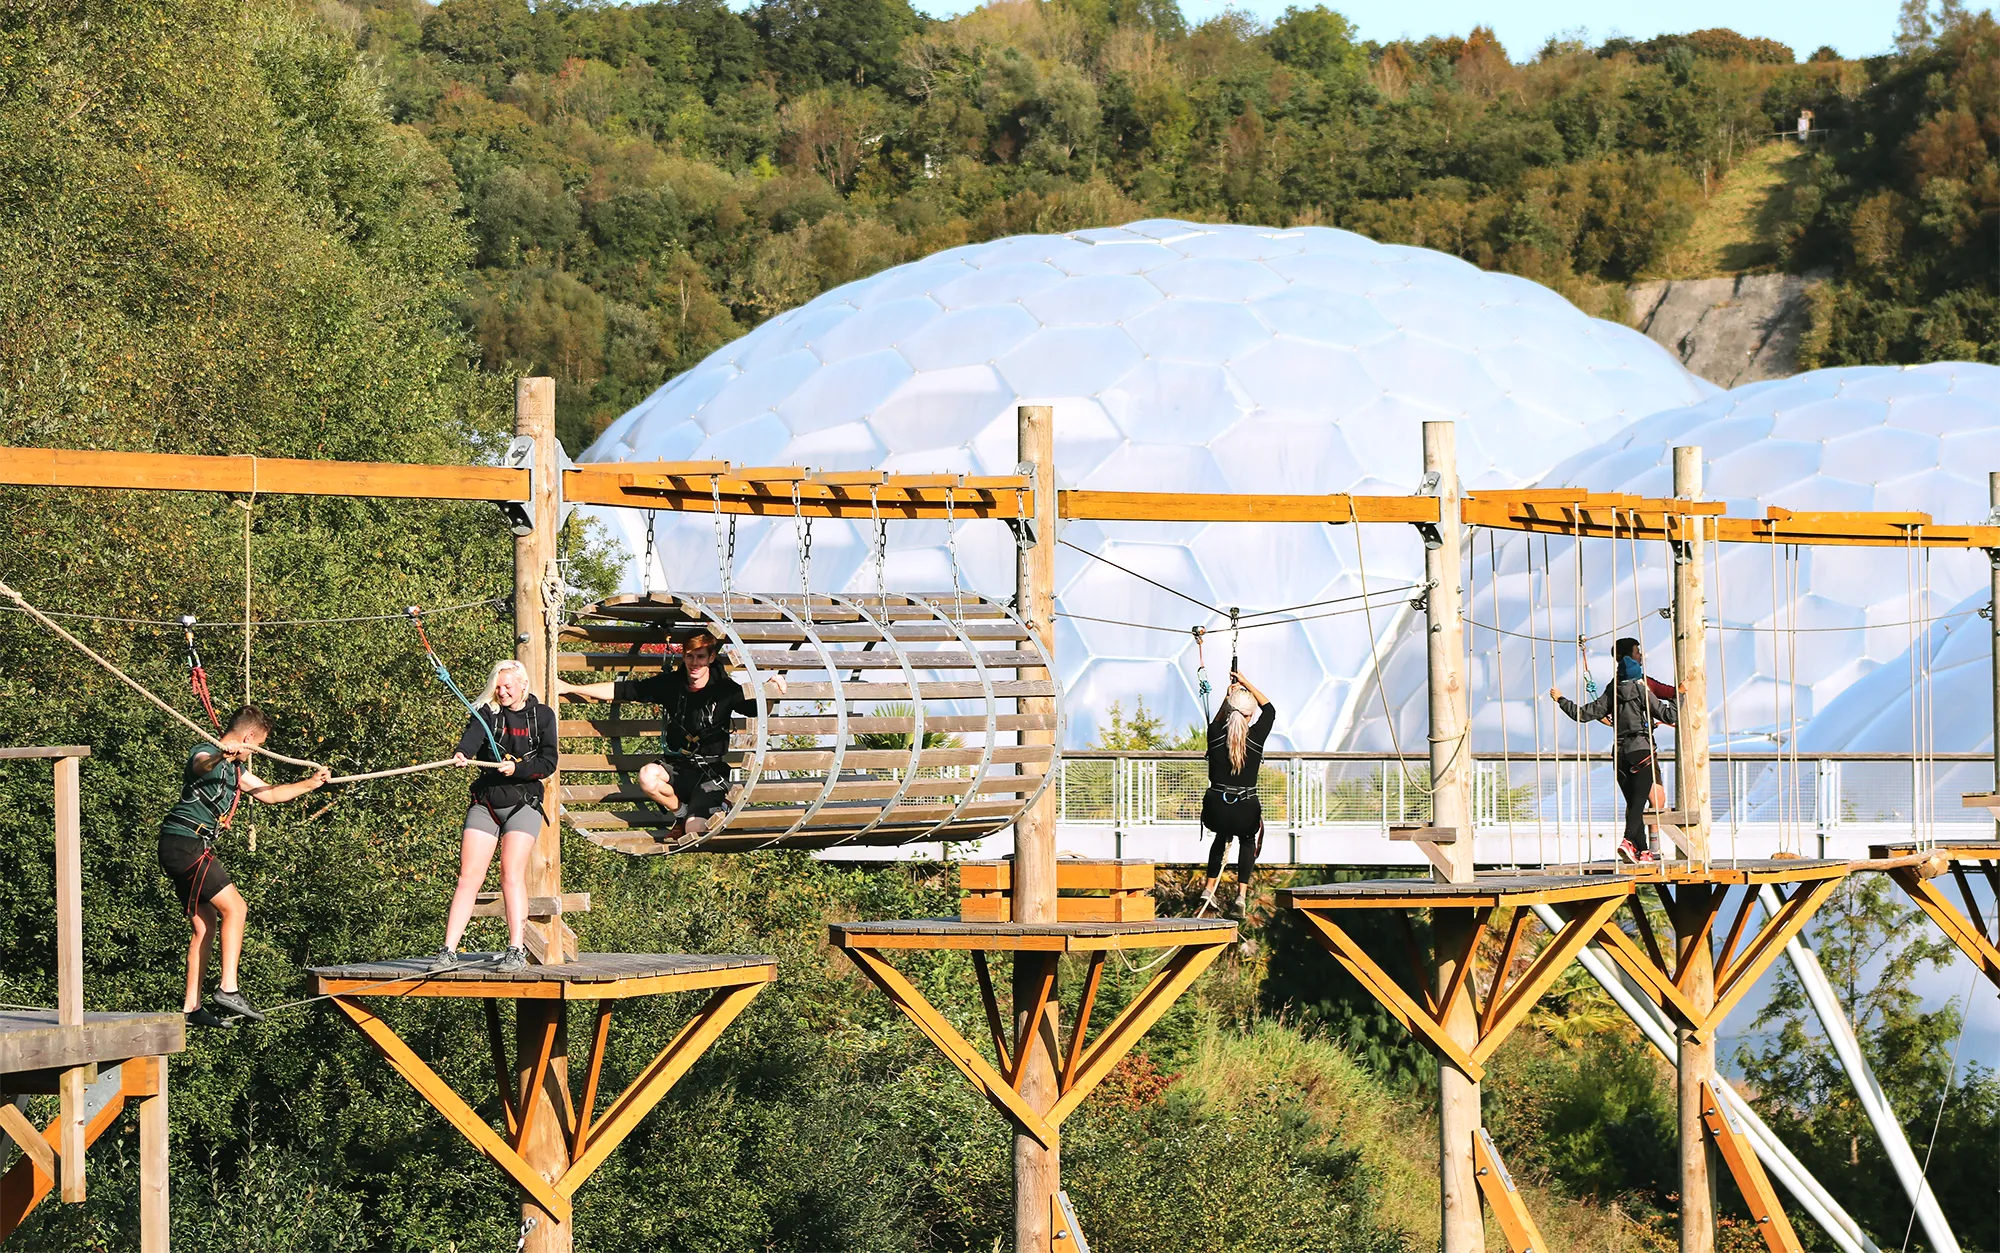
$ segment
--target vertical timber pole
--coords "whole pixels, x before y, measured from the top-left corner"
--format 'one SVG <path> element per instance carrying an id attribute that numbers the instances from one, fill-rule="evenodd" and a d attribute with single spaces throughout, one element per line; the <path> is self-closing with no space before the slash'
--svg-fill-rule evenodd
<path id="1" fill-rule="evenodd" d="M 1057 500 L 1053 442 L 1053 407 L 1021 405 L 1017 411 L 1018 459 L 1034 468 L 1034 544 L 1017 550 L 1016 607 L 1022 619 L 1052 653 Z M 1056 790 L 1050 787 L 1016 823 L 1012 873 L 1013 921 L 1051 924 L 1058 919 L 1055 850 Z M 1012 975 L 1017 1050 L 1026 1054 L 1019 1091 L 1028 1106 L 1044 1113 L 1057 1101 L 1057 998 L 1051 994 L 1041 1023 L 1028 1023 L 1026 1007 L 1037 1003 L 1036 982 L 1057 957 L 1016 953 Z M 1023 1132 L 1014 1137 L 1015 1253 L 1049 1253 L 1053 1231 L 1052 1209 L 1060 1184 L 1060 1150 L 1045 1147 Z M 1020 702 L 1021 713 L 1054 715 L 1057 703 L 1051 698 L 1024 698 Z M 1025 730 L 1020 733 L 1022 743 L 1054 744 L 1058 732 L 1053 726 L 1046 731 Z M 1023 679 L 1054 678 L 1024 670 Z"/>
<path id="2" fill-rule="evenodd" d="M 80 844 L 80 757 L 64 756 L 54 761 L 55 881 L 57 924 L 58 1021 L 61 1026 L 80 1028 L 84 1022 L 81 859 Z M 85 1169 L 86 1123 L 84 1067 L 63 1068 L 58 1077 L 60 1178 L 62 1200 L 68 1204 L 86 1200 Z"/>
<path id="3" fill-rule="evenodd" d="M 550 636 L 551 621 L 544 588 L 557 572 L 560 458 L 555 429 L 555 394 L 553 378 L 517 379 L 514 434 L 534 439 L 532 500 L 528 506 L 534 529 L 515 541 L 514 617 L 516 636 L 515 656 L 528 670 L 530 692 L 554 704 L 556 659 Z M 566 1031 L 561 1030 L 563 1002 L 521 998 L 516 1002 L 517 1087 L 524 1112 L 535 1101 L 530 1137 L 521 1149 L 526 1163 L 551 1182 L 560 1177 L 570 1162 L 563 1129 L 567 1080 Z M 526 886 L 528 896 L 561 896 L 559 781 L 553 773 L 545 783 L 544 813 L 548 816 L 527 865 Z M 573 1229 L 530 1201 L 522 1202 L 523 1253 L 571 1253 Z M 559 916 L 544 922 L 528 921 L 530 951 L 540 948 L 542 964 L 560 964 L 565 958 L 566 927 Z M 552 1016 L 560 1025 L 544 1083 L 531 1092 L 528 1087 L 541 1041 Z"/>
<path id="4" fill-rule="evenodd" d="M 1425 551 L 1430 775 L 1433 791 L 1431 825 L 1456 831 L 1454 843 L 1438 847 L 1442 864 L 1433 873 L 1441 882 L 1474 882 L 1474 836 L 1470 801 L 1469 700 L 1466 685 L 1461 577 L 1463 550 L 1460 491 L 1456 470 L 1455 425 L 1449 421 L 1423 423 L 1423 467 L 1427 477 L 1435 475 L 1439 506 L 1438 545 Z M 1440 1192 L 1443 1253 L 1485 1253 L 1485 1235 L 1474 1157 L 1475 1140 L 1482 1121 L 1480 1084 L 1446 1059 L 1440 1058 Z M 1456 961 L 1446 954 L 1465 951 L 1473 918 L 1470 909 L 1434 909 L 1433 928 L 1438 954 L 1435 973 L 1440 997 L 1452 986 Z M 1477 1012 L 1472 997 L 1473 979 L 1466 978 L 1456 998 L 1444 1008 L 1444 1026 L 1468 1051 L 1478 1042 Z"/>
<path id="5" fill-rule="evenodd" d="M 1705 866 L 1710 857 L 1709 762 L 1707 727 L 1704 548 L 1700 529 L 1684 530 L 1684 547 L 1676 554 L 1674 607 L 1678 722 L 1675 737 L 1680 807 L 1692 821 L 1683 827 L 1691 861 Z M 1703 1112 L 1702 1088 L 1715 1082 L 1716 1045 L 1712 1028 L 1699 1031 L 1678 1027 L 1678 1120 L 1681 1163 L 1680 1253 L 1712 1253 L 1715 1246 L 1715 1211 L 1711 1155 Z M 1714 964 L 1705 921 L 1714 887 L 1687 881 L 1675 890 L 1674 924 L 1686 949 L 1682 988 L 1699 1011 L 1710 1012 L 1715 1005 Z M 1699 500 L 1703 490 L 1702 449 L 1693 445 L 1673 448 L 1673 483 L 1676 500 Z"/>
<path id="6" fill-rule="evenodd" d="M 1993 790 L 2000 793 L 2000 549 L 1989 550 L 1991 598 L 1989 602 L 1989 626 L 1990 630 L 1994 736 L 1993 749 L 1995 757 Z M 1989 498 L 1993 510 L 1992 517 L 2000 518 L 2000 472 L 1989 472 Z M 2000 809 L 1995 809 L 1996 834 L 2000 834 Z"/>

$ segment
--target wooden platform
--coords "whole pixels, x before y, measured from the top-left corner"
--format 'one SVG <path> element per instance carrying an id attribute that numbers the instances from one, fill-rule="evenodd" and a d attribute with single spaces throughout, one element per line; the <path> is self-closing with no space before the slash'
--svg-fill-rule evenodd
<path id="1" fill-rule="evenodd" d="M 1866 867 L 1866 863 L 1841 860 L 1781 859 L 1740 859 L 1729 862 L 1713 861 L 1704 866 L 1682 861 L 1631 864 L 1615 863 L 1616 874 L 1643 882 L 1704 883 L 1720 885 L 1755 885 L 1797 882 L 1841 877 Z"/>
<path id="2" fill-rule="evenodd" d="M 2000 861 L 2000 839 L 1986 840 L 1965 840 L 1924 845 L 1913 842 L 1903 842 L 1870 846 L 1870 857 L 1879 860 L 1887 860 L 1927 853 L 1939 854 L 1951 860 L 1986 861 Z"/>
<path id="3" fill-rule="evenodd" d="M 309 968 L 321 995 L 569 1000 L 603 1000 L 771 981 L 776 979 L 776 959 L 769 956 L 587 953 L 559 966 L 529 966 L 518 972 L 502 973 L 485 964 L 469 964 L 449 972 L 427 973 L 428 958 L 409 958 Z"/>
<path id="4" fill-rule="evenodd" d="M 1154 949 L 1186 945 L 1223 943 L 1235 938 L 1237 924 L 1226 919 L 1196 919 L 1174 918 L 1108 923 L 985 923 L 945 918 L 831 924 L 829 942 L 840 948 L 1065 952 L 1094 952 L 1121 949 Z"/>
<path id="5" fill-rule="evenodd" d="M 5 1089 L 4 1073 L 56 1069 L 122 1061 L 133 1057 L 173 1055 L 185 1049 L 185 1019 L 180 1013 L 86 1013 L 82 1026 L 60 1026 L 56 1009 L 42 1010 L 0 1010 L 0 1091 Z"/>
<path id="6" fill-rule="evenodd" d="M 1278 893 L 1281 905 L 1302 909 L 1416 907 L 1498 907 L 1502 905 L 1528 905 L 1597 899 L 1627 894 L 1635 887 L 1633 879 L 1609 874 L 1526 874 L 1482 875 L 1470 884 L 1453 884 L 1426 878 L 1381 879 L 1283 889 Z"/>

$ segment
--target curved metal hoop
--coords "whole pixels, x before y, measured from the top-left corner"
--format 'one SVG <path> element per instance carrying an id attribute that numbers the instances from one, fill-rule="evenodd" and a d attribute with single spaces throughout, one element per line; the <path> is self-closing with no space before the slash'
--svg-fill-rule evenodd
<path id="1" fill-rule="evenodd" d="M 902 669 L 910 692 L 913 717 L 909 760 L 900 784 L 873 819 L 856 831 L 839 841 L 834 847 L 855 842 L 879 826 L 902 801 L 919 772 L 924 741 L 925 711 L 916 670 L 900 640 L 885 626 L 883 621 L 871 614 L 856 600 L 829 594 L 829 600 L 836 604 L 848 607 L 872 626 L 883 641 L 888 644 Z"/>

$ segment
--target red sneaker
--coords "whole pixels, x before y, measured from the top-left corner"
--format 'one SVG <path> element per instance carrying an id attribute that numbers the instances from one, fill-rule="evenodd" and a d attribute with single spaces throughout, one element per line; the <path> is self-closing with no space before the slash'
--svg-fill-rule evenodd
<path id="1" fill-rule="evenodd" d="M 1641 855 L 1629 839 L 1621 839 L 1615 850 L 1618 860 L 1629 863 L 1635 863 L 1643 859 Z"/>
<path id="2" fill-rule="evenodd" d="M 1636 856 L 1636 862 L 1640 864 L 1655 864 L 1659 862 L 1659 856 L 1653 851 L 1649 849 L 1639 851 Z"/>

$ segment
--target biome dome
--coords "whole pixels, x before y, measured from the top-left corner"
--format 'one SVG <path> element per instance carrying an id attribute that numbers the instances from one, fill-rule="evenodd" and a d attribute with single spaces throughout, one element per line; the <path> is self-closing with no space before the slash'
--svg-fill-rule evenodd
<path id="1" fill-rule="evenodd" d="M 1427 250 L 1378 244 L 1344 231 L 1146 221 L 1055 236 L 1021 236 L 953 249 L 832 290 L 719 350 L 614 422 L 581 458 L 586 461 L 708 459 L 833 470 L 1006 473 L 1016 466 L 1015 406 L 1031 402 L 1055 406 L 1057 476 L 1064 487 L 1193 492 L 1407 492 L 1418 485 L 1422 420 L 1457 419 L 1461 474 L 1468 487 L 1519 485 L 1640 416 L 1715 393 L 1638 332 L 1586 316 L 1547 288 Z M 1057 651 L 1076 743 L 1089 740 L 1110 701 L 1141 698 L 1175 727 L 1198 719 L 1190 626 L 1218 623 L 1203 606 L 1277 607 L 1356 591 L 1352 538 L 1306 525 L 1070 524 L 1062 539 L 1184 591 L 1197 606 L 1065 547 L 1060 555 Z M 1312 749 L 1329 744 L 1368 656 L 1360 619 L 1345 615 L 1271 627 L 1243 635 L 1244 666 L 1282 691 L 1281 740 Z M 655 578 L 664 586 L 711 590 L 720 584 L 712 519 L 658 515 Z M 802 579 L 794 523 L 781 519 L 739 526 L 735 586 L 795 590 Z M 909 591 L 950 587 L 947 538 L 942 524 L 891 524 L 884 580 Z M 866 525 L 820 523 L 813 529 L 812 586 L 864 590 L 875 586 Z M 1003 596 L 1012 591 L 1012 537 L 999 523 L 966 523 L 952 540 L 968 587 Z M 1407 583 L 1421 566 L 1413 534 L 1369 535 L 1370 579 Z M 635 556 L 644 550 L 644 516 L 606 510 L 605 519 Z"/>
<path id="2" fill-rule="evenodd" d="M 1689 408 L 1652 415 L 1549 472 L 1541 485 L 1671 496 L 1671 447 L 1699 444 L 1706 458 L 1705 494 L 1736 516 L 1761 516 L 1770 504 L 1797 511 L 1902 510 L 1927 512 L 1940 524 L 1982 521 L 1989 512 L 1986 473 L 2000 467 L 2000 367 L 1945 362 L 1926 366 L 1829 369 L 1745 386 Z M 1726 731 L 1742 751 L 1767 751 L 1805 729 L 1845 691 L 1910 648 L 1912 621 L 1943 613 L 1989 581 L 1987 557 L 1980 552 L 1800 547 L 1794 571 L 1782 551 L 1762 545 L 1721 545 L 1709 570 L 1711 732 L 1719 746 Z M 1574 745 L 1575 724 L 1556 714 L 1544 694 L 1550 685 L 1578 694 L 1577 636 L 1590 636 L 1585 669 L 1599 684 L 1609 678 L 1611 639 L 1625 633 L 1644 639 L 1653 675 L 1671 677 L 1671 623 L 1658 613 L 1671 602 L 1671 577 L 1663 544 L 1585 540 L 1580 601 L 1573 545 L 1564 539 L 1479 533 L 1468 590 L 1474 747 L 1498 750 L 1503 732 L 1512 752 Z M 1400 709 L 1399 738 L 1421 743 L 1424 703 L 1404 704 L 1423 689 L 1422 636 L 1403 622 L 1383 668 L 1390 706 Z M 1342 746 L 1376 749 L 1390 739 L 1378 703 L 1369 705 Z M 1593 746 L 1609 749 L 1609 731 L 1591 728 Z M 1497 624 L 1492 572 L 1498 566 Z M 1522 634 L 1564 642 L 1532 644 Z"/>

